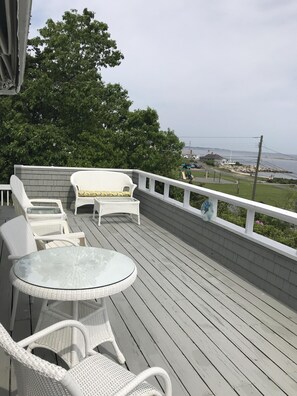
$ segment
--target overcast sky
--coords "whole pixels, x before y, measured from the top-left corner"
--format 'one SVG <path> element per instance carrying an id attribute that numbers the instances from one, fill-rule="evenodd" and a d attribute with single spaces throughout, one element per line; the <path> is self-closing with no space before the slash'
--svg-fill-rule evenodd
<path id="1" fill-rule="evenodd" d="M 127 89 L 134 108 L 154 108 L 158 112 L 162 130 L 173 129 L 182 140 L 193 146 L 215 147 L 256 151 L 259 140 L 252 137 L 264 136 L 264 150 L 297 155 L 297 0 L 104 0 L 33 0 L 31 27 L 31 36 L 37 34 L 37 29 L 43 27 L 47 19 L 61 20 L 63 12 L 74 8 L 81 12 L 85 7 L 95 12 L 95 18 L 108 24 L 110 33 L 125 57 L 120 66 L 103 72 L 105 82 L 117 82 Z"/>

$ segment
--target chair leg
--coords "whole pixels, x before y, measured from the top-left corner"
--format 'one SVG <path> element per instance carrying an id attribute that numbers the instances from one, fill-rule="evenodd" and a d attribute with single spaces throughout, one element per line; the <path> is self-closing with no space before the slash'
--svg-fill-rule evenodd
<path id="1" fill-rule="evenodd" d="M 13 287 L 13 305 L 11 314 L 10 327 L 11 332 L 14 328 L 15 319 L 16 315 L 17 306 L 19 294 L 19 290 Z"/>
<path id="2" fill-rule="evenodd" d="M 125 359 L 124 355 L 123 354 L 120 350 L 115 340 L 111 341 L 111 342 L 114 348 L 116 355 L 118 359 L 118 361 L 120 364 L 124 364 L 126 360 Z"/>

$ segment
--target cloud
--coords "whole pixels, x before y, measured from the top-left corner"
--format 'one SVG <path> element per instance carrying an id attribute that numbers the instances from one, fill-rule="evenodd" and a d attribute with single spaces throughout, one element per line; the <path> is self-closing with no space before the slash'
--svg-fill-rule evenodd
<path id="1" fill-rule="evenodd" d="M 266 145 L 280 151 L 292 153 L 291 141 L 295 137 L 297 121 L 297 91 L 296 87 L 297 75 L 296 43 L 297 29 L 297 2 L 293 0 L 208 0 L 152 0 L 148 2 L 139 0 L 108 0 L 85 0 L 82 7 L 81 0 L 45 2 L 41 0 L 33 0 L 31 35 L 35 34 L 37 28 L 43 27 L 47 18 L 60 19 L 65 10 L 88 8 L 96 13 L 96 18 L 108 24 L 111 35 L 116 41 L 125 58 L 119 67 L 104 71 L 103 76 L 106 81 L 118 82 L 128 90 L 134 108 L 153 107 L 159 112 L 162 129 L 173 128 L 178 136 L 193 136 L 192 142 L 200 146 L 199 136 L 249 135 L 256 136 L 263 132 Z M 242 143 L 234 142 L 239 150 Z"/>

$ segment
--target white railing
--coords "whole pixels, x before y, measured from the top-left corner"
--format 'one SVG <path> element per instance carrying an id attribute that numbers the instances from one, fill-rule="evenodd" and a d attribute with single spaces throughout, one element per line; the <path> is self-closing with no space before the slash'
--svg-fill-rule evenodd
<path id="1" fill-rule="evenodd" d="M 210 221 L 235 233 L 240 234 L 244 237 L 255 242 L 286 255 L 297 259 L 297 250 L 256 233 L 254 230 L 255 218 L 255 213 L 263 214 L 286 222 L 294 226 L 297 226 L 297 213 L 242 198 L 219 192 L 161 176 L 137 170 L 136 172 L 139 176 L 138 189 L 152 195 L 157 198 L 184 209 L 186 211 L 190 212 L 194 215 L 206 219 L 200 210 L 191 206 L 190 199 L 191 192 L 201 195 L 212 202 L 213 211 L 213 215 Z M 245 227 L 241 227 L 218 217 L 217 211 L 219 202 L 224 202 L 246 210 Z M 177 187 L 183 190 L 183 202 L 179 202 L 169 196 L 171 186 Z M 163 195 L 155 191 L 155 185 L 156 181 L 160 182 L 164 184 Z"/>
<path id="2" fill-rule="evenodd" d="M 0 200 L 1 206 L 3 206 L 5 201 L 5 194 L 6 196 L 6 204 L 8 207 L 10 200 L 10 198 L 11 188 L 9 184 L 0 184 Z"/>

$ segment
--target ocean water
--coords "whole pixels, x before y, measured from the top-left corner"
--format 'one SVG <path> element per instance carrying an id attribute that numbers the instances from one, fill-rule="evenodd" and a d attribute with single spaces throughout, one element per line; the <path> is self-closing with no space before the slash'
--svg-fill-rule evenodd
<path id="1" fill-rule="evenodd" d="M 272 168 L 275 172 L 259 172 L 259 176 L 266 177 L 272 176 L 276 177 L 293 179 L 297 179 L 297 155 L 288 155 L 276 153 L 272 153 L 262 152 L 261 157 L 260 166 Z M 236 162 L 237 161 L 245 165 L 256 165 L 258 153 L 257 152 L 241 151 L 233 151 L 224 149 L 214 148 L 192 147 L 186 147 L 183 152 L 187 153 L 191 150 L 194 155 L 203 156 L 211 152 L 221 155 L 222 157 Z M 287 171 L 292 173 L 283 173 L 283 171 Z"/>

